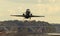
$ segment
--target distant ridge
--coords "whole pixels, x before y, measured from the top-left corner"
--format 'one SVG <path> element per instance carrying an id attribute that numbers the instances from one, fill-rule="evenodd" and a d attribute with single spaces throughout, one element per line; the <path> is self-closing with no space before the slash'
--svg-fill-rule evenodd
<path id="1" fill-rule="evenodd" d="M 44 21 L 35 21 L 34 19 L 33 21 L 27 21 L 26 19 L 25 21 L 18 21 L 18 20 L 8 20 L 8 21 L 2 21 L 2 22 L 0 22 L 0 26 L 12 27 L 12 26 L 16 26 L 17 28 L 20 28 L 21 26 L 24 27 L 24 26 L 26 27 L 27 26 L 28 27 L 29 26 L 33 27 L 33 26 L 37 28 L 39 27 L 42 29 L 42 27 L 44 27 L 44 32 L 48 33 L 47 32 L 56 32 L 56 30 L 55 27 L 47 22 L 44 22 Z M 36 26 L 37 26 L 37 27 Z M 9 28 L 8 28 L 9 29 Z"/>

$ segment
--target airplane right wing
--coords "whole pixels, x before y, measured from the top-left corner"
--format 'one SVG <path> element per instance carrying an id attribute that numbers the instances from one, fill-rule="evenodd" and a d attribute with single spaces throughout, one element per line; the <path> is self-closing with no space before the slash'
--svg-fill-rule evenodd
<path id="1" fill-rule="evenodd" d="M 11 16 L 22 17 L 24 16 L 22 15 L 11 15 Z"/>
<path id="2" fill-rule="evenodd" d="M 44 16 L 39 16 L 33 15 L 30 17 L 46 17 Z"/>

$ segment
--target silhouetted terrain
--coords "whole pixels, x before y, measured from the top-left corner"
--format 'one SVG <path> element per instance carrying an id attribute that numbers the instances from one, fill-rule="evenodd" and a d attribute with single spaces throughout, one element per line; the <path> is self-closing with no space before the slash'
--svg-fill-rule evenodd
<path id="1" fill-rule="evenodd" d="M 60 33 L 60 24 L 51 24 L 56 28 L 56 32 L 59 33 Z"/>
<path id="2" fill-rule="evenodd" d="M 12 35 L 8 34 L 11 36 L 20 36 L 18 35 L 23 36 L 24 36 L 29 33 L 31 34 L 34 33 L 43 33 L 41 34 L 46 33 L 52 32 L 50 33 L 55 32 L 56 32 L 56 30 L 54 26 L 54 25 L 49 24 L 48 22 L 40 21 L 34 21 L 36 20 L 30 21 L 26 21 L 28 20 L 24 21 L 12 20 L 8 20 L 10 21 L 6 21 L 0 22 L 0 27 L 5 27 L 7 29 L 4 29 L 8 32 L 9 31 L 10 32 L 11 31 L 15 31 L 13 35 L 13 32 Z"/>

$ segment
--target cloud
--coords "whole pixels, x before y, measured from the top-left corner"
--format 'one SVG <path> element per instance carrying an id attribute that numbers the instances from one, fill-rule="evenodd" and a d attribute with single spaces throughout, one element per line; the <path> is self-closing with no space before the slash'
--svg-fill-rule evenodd
<path id="1" fill-rule="evenodd" d="M 60 2 L 60 0 L 6 0 L 11 2 L 18 3 L 29 4 L 50 4 L 54 5 L 55 4 L 59 4 Z"/>
<path id="2" fill-rule="evenodd" d="M 26 4 L 24 3 L 29 4 L 37 4 L 38 2 L 38 0 L 7 0 L 9 1 L 17 3 L 23 3 Z"/>
<path id="3" fill-rule="evenodd" d="M 39 4 L 50 4 L 54 5 L 55 4 L 59 4 L 60 2 L 60 0 L 38 0 Z"/>

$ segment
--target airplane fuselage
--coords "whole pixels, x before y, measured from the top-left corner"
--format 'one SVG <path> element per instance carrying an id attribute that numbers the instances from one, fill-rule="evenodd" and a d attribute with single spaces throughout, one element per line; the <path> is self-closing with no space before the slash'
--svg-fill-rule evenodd
<path id="1" fill-rule="evenodd" d="M 29 17 L 30 19 L 32 15 L 29 9 L 27 9 L 25 13 L 26 14 L 23 14 L 24 17 L 28 19 Z"/>
<path id="2" fill-rule="evenodd" d="M 23 14 L 24 17 L 28 19 L 29 18 L 31 18 L 32 14 Z"/>

